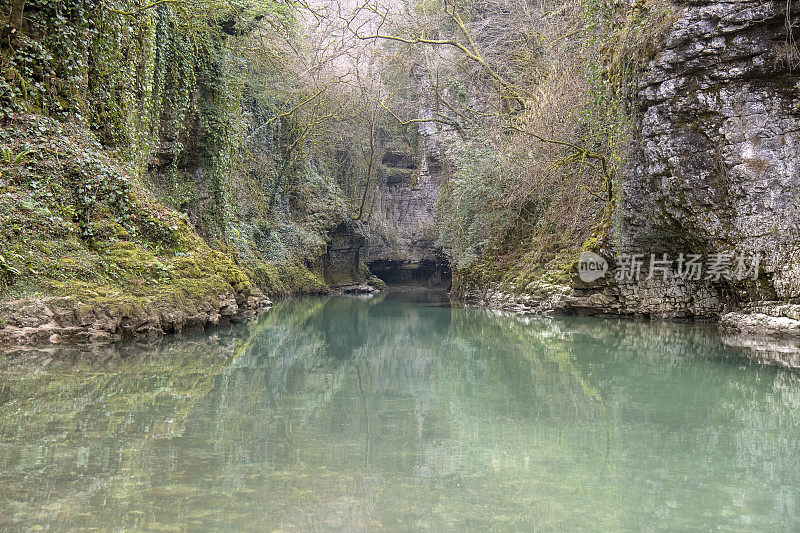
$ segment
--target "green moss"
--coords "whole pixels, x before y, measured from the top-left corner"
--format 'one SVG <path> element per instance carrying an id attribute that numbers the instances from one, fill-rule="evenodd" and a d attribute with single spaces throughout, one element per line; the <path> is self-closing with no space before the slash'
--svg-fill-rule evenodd
<path id="1" fill-rule="evenodd" d="M 511 294 L 541 296 L 550 294 L 555 286 L 569 284 L 570 272 L 580 253 L 580 247 L 572 246 L 557 252 L 547 261 L 534 261 L 530 251 L 518 250 L 516 254 L 510 254 L 503 257 L 491 255 L 467 268 L 454 270 L 453 280 L 451 292 L 455 298 L 464 297 L 470 290 L 481 290 L 491 285 L 497 286 L 503 291 Z"/>
<path id="2" fill-rule="evenodd" d="M 366 283 L 367 284 L 379 290 L 387 290 L 388 287 L 386 283 L 375 275 L 371 275 L 371 276 L 367 278 Z"/>
<path id="3" fill-rule="evenodd" d="M 194 309 L 207 298 L 251 288 L 250 279 L 226 254 L 212 249 L 200 238 L 179 213 L 161 204 L 143 187 L 125 173 L 121 164 L 105 157 L 98 147 L 84 142 L 82 130 L 77 130 L 64 137 L 60 157 L 51 156 L 43 150 L 38 159 L 18 174 L 18 178 L 0 192 L 0 255 L 4 256 L 6 268 L 18 273 L 3 291 L 3 298 L 17 297 L 62 296 L 69 302 L 82 302 L 81 312 L 90 313 L 94 309 L 112 309 L 124 314 L 146 314 L 162 308 Z M 102 161 L 106 171 L 133 183 L 126 200 L 136 207 L 130 220 L 122 219 L 112 204 L 103 201 L 87 214 L 94 235 L 87 237 L 76 222 L 72 191 L 75 181 L 83 178 L 74 175 L 75 161 L 81 158 Z M 49 175 L 46 187 L 37 179 L 40 175 Z M 21 128 L 16 134 L 24 136 L 26 132 Z"/>
<path id="4" fill-rule="evenodd" d="M 247 109 L 259 105 L 258 117 L 270 116 L 285 104 L 268 91 L 249 66 L 241 70 L 237 62 L 216 61 L 237 45 L 221 35 L 198 43 L 172 11 L 147 10 L 134 20 L 117 17 L 96 21 L 101 11 L 90 10 L 83 16 L 64 16 L 70 2 L 55 2 L 49 9 L 26 12 L 26 42 L 42 45 L 34 57 L 27 51 L 0 47 L 11 69 L 21 69 L 26 54 L 38 67 L 36 78 L 48 81 L 47 91 L 14 105 L 13 119 L 4 123 L 0 146 L 19 153 L 18 147 L 30 147 L 32 153 L 13 168 L 0 167 L 0 252 L 8 263 L 0 269 L 0 298 L 57 295 L 133 311 L 150 306 L 192 307 L 209 296 L 252 287 L 249 271 L 270 294 L 317 293 L 329 291 L 320 270 L 312 266 L 325 251 L 324 237 L 349 209 L 331 173 L 304 165 L 291 168 L 292 193 L 283 190 L 274 210 L 266 183 L 274 173 L 276 156 L 294 138 L 293 116 L 275 122 L 275 131 L 264 129 L 264 155 L 241 149 L 250 139 L 243 95 L 248 95 Z M 98 35 L 85 47 L 64 40 L 64 35 L 83 34 L 86 27 L 98 28 Z M 141 94 L 128 92 L 132 75 L 149 81 Z M 160 69 L 155 57 L 166 54 L 174 59 L 172 68 Z M 279 230 L 256 237 L 252 228 L 260 223 Z M 52 34 L 54 16 L 67 33 Z M 126 53 L 119 56 L 118 42 L 130 43 Z M 5 91 L 0 80 L 0 98 L 18 98 Z M 32 78 L 33 72 L 18 70 L 15 77 Z M 61 54 L 57 63 L 46 57 L 56 49 Z M 191 213 L 194 226 L 176 207 Z M 81 120 L 58 120 L 80 114 Z M 79 81 L 67 72 L 82 72 Z M 206 11 L 196 23 L 208 22 Z"/>
<path id="5" fill-rule="evenodd" d="M 304 266 L 300 265 L 280 263 L 260 263 L 253 269 L 253 281 L 257 287 L 269 295 L 308 294 L 324 294 L 330 292 L 330 288 L 325 282 L 321 273 L 315 272 Z"/>

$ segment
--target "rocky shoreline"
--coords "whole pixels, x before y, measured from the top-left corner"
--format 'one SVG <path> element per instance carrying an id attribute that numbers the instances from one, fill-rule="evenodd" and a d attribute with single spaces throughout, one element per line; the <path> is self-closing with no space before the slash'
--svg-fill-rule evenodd
<path id="1" fill-rule="evenodd" d="M 268 311 L 272 306 L 272 301 L 258 291 L 243 290 L 206 298 L 195 305 L 178 308 L 159 307 L 151 304 L 128 309 L 110 305 L 91 305 L 71 297 L 54 297 L 10 300 L 0 304 L 4 323 L 0 331 L 0 349 L 71 344 L 95 345 L 112 343 L 123 339 L 154 340 L 169 334 L 197 332 L 248 320 Z M 755 362 L 800 371 L 800 305 L 777 302 L 758 302 L 743 305 L 712 318 L 693 317 L 717 326 L 724 343 L 732 347 L 746 348 Z M 598 316 L 684 320 L 683 316 L 651 317 L 643 313 L 622 312 L 615 299 L 601 292 L 581 296 L 571 286 L 542 283 L 536 294 L 515 294 L 505 291 L 497 284 L 479 290 L 474 288 L 464 293 L 460 299 L 466 305 L 520 314 Z M 381 291 L 371 286 L 364 284 L 338 287 L 335 292 L 341 294 L 370 294 Z"/>
<path id="2" fill-rule="evenodd" d="M 272 302 L 259 291 L 242 290 L 204 298 L 194 304 L 177 307 L 162 306 L 152 300 L 139 306 L 125 306 L 84 302 L 72 297 L 53 297 L 9 300 L 0 304 L 0 315 L 4 319 L 0 331 L 0 346 L 8 347 L 68 343 L 80 344 L 85 343 L 99 344 L 113 342 L 124 339 L 152 339 L 167 334 L 199 331 L 246 320 L 272 308 Z"/>
<path id="3" fill-rule="evenodd" d="M 497 283 L 480 290 L 473 287 L 463 293 L 461 300 L 467 305 L 522 314 L 627 317 L 633 318 L 638 317 L 666 320 L 700 321 L 712 323 L 718 328 L 724 343 L 731 346 L 748 348 L 755 361 L 800 371 L 800 305 L 777 301 L 764 301 L 741 304 L 734 309 L 721 309 L 717 315 L 687 316 L 678 313 L 670 315 L 636 312 L 605 291 L 583 294 L 567 285 L 540 284 L 536 294 L 514 294 L 505 290 Z"/>
<path id="4" fill-rule="evenodd" d="M 153 340 L 168 334 L 176 334 L 202 331 L 252 319 L 272 308 L 272 301 L 257 290 L 242 289 L 238 291 L 207 297 L 195 304 L 178 307 L 163 306 L 153 302 L 134 307 L 125 307 L 118 304 L 108 304 L 85 302 L 73 297 L 50 297 L 15 299 L 0 303 L 0 349 L 63 344 L 106 344 L 125 339 Z M 333 294 L 378 294 L 382 289 L 366 283 L 337 286 L 332 289 Z"/>

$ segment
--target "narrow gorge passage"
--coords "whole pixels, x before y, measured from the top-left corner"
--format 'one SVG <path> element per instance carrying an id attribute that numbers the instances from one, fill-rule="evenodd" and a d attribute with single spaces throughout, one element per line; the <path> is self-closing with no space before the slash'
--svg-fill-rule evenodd
<path id="1" fill-rule="evenodd" d="M 452 276 L 449 264 L 445 259 L 425 259 L 414 265 L 408 265 L 406 261 L 377 259 L 368 263 L 371 272 L 386 282 L 389 287 L 403 287 L 416 286 L 422 288 L 426 287 L 450 291 Z"/>
<path id="2" fill-rule="evenodd" d="M 0 0 L 0 531 L 418 531 L 800 531 L 800 0 Z"/>

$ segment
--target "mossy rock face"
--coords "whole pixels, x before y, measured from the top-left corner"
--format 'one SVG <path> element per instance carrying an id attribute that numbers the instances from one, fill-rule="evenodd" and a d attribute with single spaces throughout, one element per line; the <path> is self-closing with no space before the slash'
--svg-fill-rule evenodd
<path id="1" fill-rule="evenodd" d="M 570 270 L 581 252 L 577 248 L 563 251 L 546 263 L 527 262 L 525 255 L 514 261 L 500 261 L 496 258 L 490 257 L 467 268 L 454 270 L 451 291 L 452 298 L 470 300 L 475 299 L 488 290 L 500 290 L 507 294 L 523 297 L 550 297 L 556 289 L 561 290 L 570 284 Z"/>
<path id="2" fill-rule="evenodd" d="M 321 272 L 314 271 L 302 265 L 271 263 L 262 263 L 257 265 L 252 274 L 255 285 L 269 295 L 282 296 L 292 294 L 326 294 L 330 292 L 330 288 L 326 283 Z"/>
<path id="3" fill-rule="evenodd" d="M 105 340 L 118 335 L 138 336 L 181 330 L 187 322 L 205 327 L 265 306 L 249 277 L 227 254 L 211 249 L 178 212 L 163 205 L 117 161 L 107 156 L 84 129 L 48 123 L 54 131 L 60 131 L 61 153 L 40 149 L 37 157 L 14 171 L 13 177 L 0 191 L 0 254 L 3 258 L 0 300 L 6 302 L 5 340 L 25 342 L 53 338 L 75 340 Z M 125 192 L 120 202 L 103 196 L 91 197 L 91 209 L 82 211 L 88 204 L 76 194 L 93 194 L 74 185 L 91 179 L 77 162 L 86 160 L 96 161 L 111 181 L 131 184 L 122 189 L 101 189 Z M 29 138 L 25 119 L 12 133 L 21 139 Z M 38 328 L 39 332 L 20 333 L 13 328 Z M 34 319 L 30 323 L 24 318 L 27 312 Z M 38 143 L 46 143 L 46 138 L 36 138 Z"/>
<path id="4" fill-rule="evenodd" d="M 234 298 L 239 307 L 257 293 L 253 280 L 271 294 L 328 292 L 322 260 L 330 230 L 350 217 L 350 206 L 324 160 L 306 161 L 287 169 L 292 187 L 265 187 L 285 154 L 286 135 L 293 135 L 295 117 L 285 116 L 268 129 L 263 121 L 287 102 L 270 90 L 254 90 L 251 70 L 215 60 L 232 43 L 216 33 L 203 47 L 186 51 L 187 28 L 177 22 L 176 13 L 147 10 L 129 24 L 99 23 L 100 11 L 65 19 L 60 14 L 70 3 L 61 2 L 51 10 L 26 9 L 25 28 L 16 37 L 43 49 L 30 61 L 48 69 L 36 72 L 36 79 L 55 84 L 37 102 L 0 90 L 0 97 L 21 101 L 2 109 L 0 187 L 0 301 L 67 298 L 89 309 L 97 307 L 122 315 L 155 315 L 212 312 L 208 304 Z M 68 53 L 55 69 L 52 34 L 53 21 L 81 36 L 88 27 L 98 31 L 91 43 L 65 44 Z M 27 54 L 25 47 L 0 45 L 0 51 L 15 70 Z M 171 70 L 157 68 L 155 45 L 163 54 L 183 48 Z M 131 94 L 128 81 L 143 76 L 151 80 L 153 93 Z M 140 47 L 120 57 L 116 44 L 135 38 Z M 241 85 L 229 83 L 233 76 L 248 76 Z M 79 79 L 64 74 L 63 69 L 86 74 Z M 247 142 L 258 146 L 258 153 L 242 149 Z M 88 68 L 98 60 L 105 68 Z"/>
<path id="5" fill-rule="evenodd" d="M 382 280 L 376 276 L 372 275 L 366 280 L 366 284 L 379 290 L 384 291 L 388 289 L 387 284 Z"/>

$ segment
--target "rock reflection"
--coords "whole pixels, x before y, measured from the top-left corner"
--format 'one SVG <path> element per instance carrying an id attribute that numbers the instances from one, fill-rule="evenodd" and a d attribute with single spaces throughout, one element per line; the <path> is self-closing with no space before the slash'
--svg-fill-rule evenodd
<path id="1" fill-rule="evenodd" d="M 795 374 L 746 363 L 746 352 L 703 326 L 574 318 L 527 318 L 443 305 L 442 298 L 419 294 L 359 298 L 295 299 L 282 301 L 257 323 L 208 336 L 180 339 L 158 345 L 16 354 L 3 360 L 0 378 L 0 526 L 279 530 L 348 529 L 590 529 L 798 527 L 799 450 L 795 436 L 800 425 L 800 391 Z"/>

